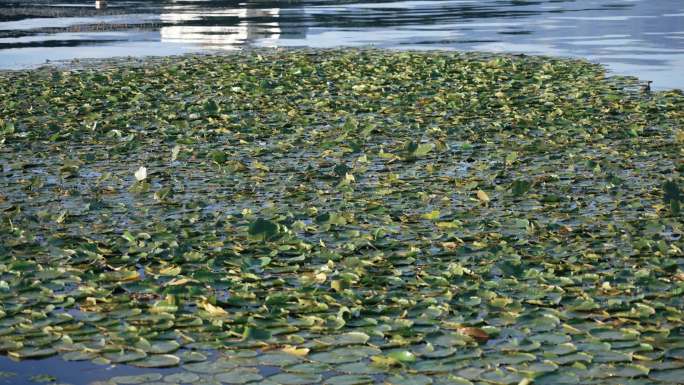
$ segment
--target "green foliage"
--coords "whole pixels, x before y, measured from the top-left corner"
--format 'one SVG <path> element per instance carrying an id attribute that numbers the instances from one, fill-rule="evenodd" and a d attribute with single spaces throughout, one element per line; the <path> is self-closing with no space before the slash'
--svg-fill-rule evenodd
<path id="1" fill-rule="evenodd" d="M 531 183 L 529 181 L 523 180 L 515 180 L 511 185 L 511 190 L 514 196 L 518 197 L 522 196 L 529 191 L 531 187 Z"/>
<path id="2" fill-rule="evenodd" d="M 248 233 L 253 236 L 260 238 L 264 240 L 269 240 L 273 238 L 278 234 L 279 230 L 278 224 L 261 218 L 259 218 L 253 222 L 249 226 Z"/>
<path id="3" fill-rule="evenodd" d="M 272 336 L 271 332 L 265 329 L 254 327 L 249 326 L 245 328 L 242 336 L 244 340 L 269 340 Z"/>
<path id="4" fill-rule="evenodd" d="M 664 193 L 663 198 L 664 202 L 669 205 L 671 211 L 674 216 L 679 215 L 681 207 L 682 202 L 684 202 L 684 194 L 683 196 L 678 183 L 674 180 L 669 180 L 664 183 L 663 188 Z"/>
<path id="5" fill-rule="evenodd" d="M 213 116 L 218 114 L 220 110 L 220 108 L 217 103 L 213 100 L 208 100 L 204 105 L 205 110 L 208 115 Z"/>
<path id="6" fill-rule="evenodd" d="M 683 312 L 681 194 L 681 129 L 684 125 L 684 95 L 675 91 L 636 94 L 624 80 L 607 79 L 601 66 L 577 60 L 451 52 L 429 53 L 362 50 L 248 52 L 225 56 L 191 56 L 109 67 L 0 72 L 0 330 L 0 350 L 15 359 L 59 358 L 144 368 L 158 376 L 126 378 L 122 381 L 155 381 L 201 383 L 363 384 L 378 381 L 391 384 L 644 383 L 674 383 L 681 379 Z"/>

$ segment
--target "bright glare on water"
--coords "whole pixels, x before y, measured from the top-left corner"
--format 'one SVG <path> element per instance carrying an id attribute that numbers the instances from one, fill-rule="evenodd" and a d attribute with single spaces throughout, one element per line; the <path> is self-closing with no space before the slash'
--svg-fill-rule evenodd
<path id="1" fill-rule="evenodd" d="M 515 1 L 493 0 L 336 1 L 332 0 L 282 1 L 173 0 L 165 1 L 109 0 L 107 10 L 95 10 L 94 1 L 63 1 L 59 3 L 45 1 L 0 0 L 0 68 L 21 68 L 39 65 L 47 61 L 124 56 L 168 55 L 210 50 L 233 50 L 248 47 L 335 47 L 344 46 L 404 49 L 439 49 L 521 53 L 579 57 L 606 64 L 613 73 L 637 76 L 644 80 L 653 80 L 655 88 L 684 88 L 684 3 L 680 0 L 563 0 Z"/>

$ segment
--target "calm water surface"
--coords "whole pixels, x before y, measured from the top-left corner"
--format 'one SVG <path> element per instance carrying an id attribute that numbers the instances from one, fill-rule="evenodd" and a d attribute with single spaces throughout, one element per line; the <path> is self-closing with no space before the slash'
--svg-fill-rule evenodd
<path id="1" fill-rule="evenodd" d="M 108 10 L 94 10 L 94 1 L 0 0 L 0 68 L 10 69 L 34 67 L 49 61 L 83 58 L 106 58 L 120 56 L 169 55 L 212 50 L 233 50 L 248 47 L 308 47 L 369 46 L 398 49 L 433 49 L 489 51 L 581 57 L 607 65 L 613 73 L 639 76 L 643 80 L 653 80 L 655 88 L 684 88 L 684 0 L 564 0 L 514 1 L 492 0 L 336 1 L 332 0 L 284 1 L 225 1 L 213 0 L 125 1 L 109 0 Z M 64 363 L 59 358 L 19 363 L 0 356 L 0 384 L 29 384 L 31 375 L 44 373 L 56 376 L 60 382 L 78 384 L 115 375 L 140 373 L 144 370 L 127 367 L 104 367 L 88 363 Z M 1 371 L 11 371 L 16 376 L 4 377 Z"/>
<path id="2" fill-rule="evenodd" d="M 308 47 L 369 46 L 398 49 L 437 49 L 490 51 L 580 57 L 606 64 L 613 73 L 637 76 L 645 80 L 653 80 L 656 88 L 684 88 L 684 1 L 680 0 L 456 0 L 370 1 L 366 0 L 250 1 L 204 0 L 128 1 L 109 0 L 109 9 L 96 11 L 94 1 L 0 0 L 0 68 L 26 68 L 57 60 L 127 56 L 168 55 L 211 50 L 233 50 L 248 47 Z"/>

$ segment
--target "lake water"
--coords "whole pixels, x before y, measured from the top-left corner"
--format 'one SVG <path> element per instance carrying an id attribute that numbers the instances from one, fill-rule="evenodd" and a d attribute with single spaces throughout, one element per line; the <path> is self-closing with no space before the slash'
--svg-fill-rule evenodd
<path id="1" fill-rule="evenodd" d="M 606 64 L 613 73 L 637 76 L 644 80 L 653 80 L 655 88 L 684 88 L 684 0 L 456 0 L 370 1 L 366 0 L 244 1 L 211 0 L 125 1 L 109 0 L 107 10 L 95 10 L 94 1 L 0 0 L 0 68 L 26 68 L 57 60 L 124 56 L 169 55 L 211 50 L 233 50 L 248 47 L 309 47 L 368 46 L 398 49 L 436 49 L 488 51 L 580 57 Z"/>
<path id="2" fill-rule="evenodd" d="M 9 69 L 35 67 L 47 61 L 124 56 L 169 55 L 212 50 L 234 50 L 249 47 L 331 47 L 346 46 L 403 49 L 439 49 L 521 53 L 581 57 L 607 65 L 613 73 L 631 75 L 654 81 L 653 88 L 684 88 L 684 0 L 601 0 L 505 1 L 501 0 L 401 1 L 335 1 L 331 0 L 285 1 L 124 1 L 110 0 L 108 10 L 95 10 L 94 1 L 80 2 L 67 0 L 53 1 L 0 0 L 0 68 Z M 15 377 L 0 377 L 0 384 L 31 384 L 30 375 L 43 373 L 56 376 L 60 381 L 77 384 L 120 374 L 138 374 L 146 371 L 128 367 L 103 367 L 88 363 L 63 363 L 59 358 L 18 363 L 0 356 L 0 370 L 16 373 Z"/>

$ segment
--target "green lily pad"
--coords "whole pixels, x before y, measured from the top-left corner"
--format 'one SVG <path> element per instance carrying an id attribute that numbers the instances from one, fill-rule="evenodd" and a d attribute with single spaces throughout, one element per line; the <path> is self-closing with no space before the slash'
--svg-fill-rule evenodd
<path id="1" fill-rule="evenodd" d="M 257 357 L 257 361 L 259 365 L 273 366 L 282 367 L 295 364 L 300 362 L 303 360 L 299 357 L 288 353 L 272 352 L 274 353 L 266 353 Z"/>
<path id="2" fill-rule="evenodd" d="M 321 344 L 327 346 L 338 346 L 359 345 L 367 343 L 370 337 L 366 334 L 361 332 L 349 332 L 343 334 L 328 336 L 321 338 L 317 339 L 316 343 Z"/>
<path id="3" fill-rule="evenodd" d="M 292 373 L 321 373 L 332 370 L 332 367 L 330 365 L 321 363 L 300 363 L 283 368 L 284 371 Z M 341 371 L 338 365 L 335 370 Z"/>
<path id="4" fill-rule="evenodd" d="M 342 373 L 362 375 L 368 375 L 384 373 L 385 371 L 384 369 L 374 366 L 370 365 L 366 362 L 349 362 L 351 363 L 341 364 L 335 365 L 335 370 Z"/>
<path id="5" fill-rule="evenodd" d="M 229 360 L 218 360 L 214 361 L 207 361 L 195 363 L 184 364 L 183 368 L 189 371 L 202 374 L 215 374 L 219 373 L 226 372 L 239 366 L 240 363 L 235 361 Z"/>
<path id="6" fill-rule="evenodd" d="M 630 378 L 637 377 L 644 377 L 648 375 L 651 369 L 641 365 L 629 364 L 626 365 L 617 365 L 613 367 L 604 368 L 603 372 L 607 374 L 612 377 Z"/>
<path id="7" fill-rule="evenodd" d="M 259 373 L 259 371 L 255 368 L 237 368 L 231 370 L 227 372 L 221 373 L 214 376 L 215 379 L 223 383 L 238 384 L 244 384 L 255 381 L 260 381 L 263 377 Z"/>
<path id="8" fill-rule="evenodd" d="M 195 383 L 200 380 L 200 376 L 194 373 L 188 372 L 179 372 L 181 373 L 176 373 L 168 375 L 164 377 L 164 381 L 170 383 Z"/>
<path id="9" fill-rule="evenodd" d="M 183 362 L 184 363 L 189 363 L 202 362 L 206 360 L 207 360 L 207 356 L 204 354 L 199 352 L 191 351 L 184 351 L 176 354 Z"/>
<path id="10" fill-rule="evenodd" d="M 278 233 L 279 229 L 277 224 L 268 220 L 261 218 L 259 218 L 249 225 L 249 234 L 253 236 L 261 237 L 263 239 L 269 239 L 274 237 Z"/>
<path id="11" fill-rule="evenodd" d="M 97 353 L 90 351 L 71 351 L 73 352 L 68 352 L 61 355 L 61 358 L 66 361 L 85 361 L 94 359 L 97 355 Z"/>
<path id="12" fill-rule="evenodd" d="M 454 348 L 447 348 L 445 349 L 437 349 L 429 352 L 425 352 L 421 353 L 421 356 L 432 359 L 435 358 L 444 358 L 452 356 L 458 352 L 458 349 Z"/>
<path id="13" fill-rule="evenodd" d="M 508 385 L 509 384 L 518 384 L 523 380 L 523 376 L 517 373 L 514 373 L 498 369 L 494 370 L 483 373 L 482 379 L 491 383 Z"/>
<path id="14" fill-rule="evenodd" d="M 684 369 L 674 369 L 672 370 L 663 370 L 651 371 L 649 374 L 649 378 L 656 381 L 668 383 L 680 383 L 684 375 Z"/>
<path id="15" fill-rule="evenodd" d="M 145 352 L 137 350 L 121 350 L 123 351 L 109 352 L 102 354 L 102 357 L 113 363 L 125 363 L 139 360 L 143 359 L 148 356 Z"/>
<path id="16" fill-rule="evenodd" d="M 638 333 L 632 332 L 619 331 L 608 329 L 603 330 L 599 329 L 597 330 L 592 330 L 591 333 L 593 336 L 603 341 L 619 341 L 632 340 L 638 338 Z"/>
<path id="17" fill-rule="evenodd" d="M 145 374 L 130 376 L 117 376 L 111 378 L 108 380 L 116 384 L 140 384 L 148 382 L 157 381 L 162 380 L 162 375 L 158 373 L 149 373 Z"/>
<path id="18" fill-rule="evenodd" d="M 563 385 L 568 385 L 583 384 L 583 379 L 575 373 L 552 373 L 550 374 L 546 374 L 539 377 L 535 378 L 534 382 L 535 384 L 548 385 L 556 384 Z"/>
<path id="19" fill-rule="evenodd" d="M 272 333 L 268 330 L 260 328 L 250 327 L 246 327 L 243 334 L 243 340 L 267 340 L 272 337 Z"/>
<path id="20" fill-rule="evenodd" d="M 344 50 L 267 50 L 144 61 L 131 66 L 89 64 L 75 71 L 63 68 L 0 72 L 0 352 L 17 359 L 59 355 L 66 360 L 88 360 L 97 365 L 176 366 L 199 384 L 220 384 L 216 378 L 267 376 L 252 382 L 309 381 L 346 376 L 331 381 L 422 382 L 561 383 L 638 385 L 676 374 L 684 355 L 681 331 L 683 234 L 681 225 L 684 95 L 676 91 L 639 92 L 638 79 L 608 76 L 602 66 L 576 59 L 455 52 Z"/>
<path id="21" fill-rule="evenodd" d="M 16 351 L 12 351 L 8 352 L 8 355 L 14 358 L 19 359 L 36 359 L 49 357 L 57 354 L 56 350 L 49 348 L 27 348 L 29 347 Z"/>
<path id="22" fill-rule="evenodd" d="M 153 355 L 148 357 L 141 360 L 134 361 L 130 362 L 131 365 L 144 368 L 159 368 L 172 367 L 176 366 L 180 363 L 180 359 L 176 356 L 167 354 L 162 354 L 160 355 Z"/>
<path id="23" fill-rule="evenodd" d="M 315 374 L 301 373 L 297 374 L 291 373 L 282 373 L 266 378 L 270 381 L 278 384 L 285 385 L 303 385 L 314 384 L 319 383 L 324 378 L 319 374 Z"/>
<path id="24" fill-rule="evenodd" d="M 593 362 L 601 363 L 610 362 L 632 362 L 632 354 L 613 351 L 604 351 L 602 352 L 597 352 L 593 358 Z"/>
<path id="25" fill-rule="evenodd" d="M 407 351 L 403 350 L 405 351 L 394 351 L 387 354 L 387 356 L 400 362 L 415 362 L 416 360 L 416 356 L 411 352 Z"/>
<path id="26" fill-rule="evenodd" d="M 421 375 L 400 375 L 388 377 L 385 381 L 387 384 L 396 385 L 431 385 L 433 382 L 431 378 L 427 376 Z"/>
<path id="27" fill-rule="evenodd" d="M 29 378 L 30 381 L 37 383 L 52 383 L 57 381 L 57 378 L 51 375 L 41 374 L 37 375 L 34 375 Z"/>
<path id="28" fill-rule="evenodd" d="M 17 373 L 13 372 L 4 371 L 0 371 L 0 379 L 5 379 L 15 377 L 17 376 Z"/>
<path id="29" fill-rule="evenodd" d="M 577 351 L 577 347 L 574 345 L 570 343 L 564 343 L 556 346 L 551 349 L 546 351 L 546 352 L 557 355 L 565 355 L 573 353 Z"/>
<path id="30" fill-rule="evenodd" d="M 537 376 L 542 373 L 549 373 L 554 372 L 559 369 L 558 365 L 550 361 L 545 361 L 538 363 L 532 363 L 523 370 L 526 372 L 528 372 L 535 376 Z"/>
<path id="31" fill-rule="evenodd" d="M 684 348 L 673 348 L 675 349 L 670 349 L 665 353 L 666 357 L 668 357 L 680 360 L 684 360 Z"/>
<path id="32" fill-rule="evenodd" d="M 338 348 L 328 351 L 311 354 L 309 355 L 309 359 L 316 362 L 320 362 L 330 364 L 337 364 L 348 363 L 358 361 L 369 356 L 372 351 L 365 349 L 350 347 L 345 347 L 341 348 Z"/>
<path id="33" fill-rule="evenodd" d="M 581 352 L 579 353 L 569 354 L 557 358 L 553 358 L 552 361 L 556 363 L 561 365 L 565 365 L 574 363 L 578 362 L 591 363 L 594 358 L 592 355 L 585 353 Z"/>
<path id="34" fill-rule="evenodd" d="M 411 369 L 418 373 L 423 374 L 430 374 L 430 375 L 438 373 L 451 373 L 457 370 L 462 369 L 468 366 L 469 362 L 467 361 L 455 360 L 457 361 L 449 360 L 423 360 L 417 362 L 411 366 Z"/>
<path id="35" fill-rule="evenodd" d="M 433 384 L 438 385 L 472 385 L 474 383 L 462 377 L 451 375 L 444 377 L 437 377 L 433 379 Z"/>
<path id="36" fill-rule="evenodd" d="M 374 378 L 369 376 L 357 375 L 338 375 L 340 376 L 335 376 L 327 378 L 324 382 L 324 384 L 331 385 L 360 385 L 369 384 L 374 382 Z"/>
<path id="37" fill-rule="evenodd" d="M 147 353 L 154 354 L 165 354 L 174 352 L 180 348 L 180 344 L 175 341 L 157 341 L 152 343 L 136 344 L 136 347 L 143 351 Z"/>

